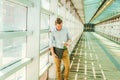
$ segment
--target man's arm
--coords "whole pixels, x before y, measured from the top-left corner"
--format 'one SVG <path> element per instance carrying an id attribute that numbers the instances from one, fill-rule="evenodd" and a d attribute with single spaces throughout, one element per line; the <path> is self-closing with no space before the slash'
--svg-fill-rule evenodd
<path id="1" fill-rule="evenodd" d="M 54 37 L 51 31 L 50 36 L 50 42 L 49 43 L 50 51 L 53 57 L 57 57 L 57 55 L 55 54 L 53 46 L 54 46 Z"/>
<path id="2" fill-rule="evenodd" d="M 51 47 L 50 49 L 50 53 L 51 52 L 53 57 L 58 57 L 55 53 L 53 47 Z"/>
<path id="3" fill-rule="evenodd" d="M 69 46 L 71 44 L 72 40 L 70 39 L 68 40 L 66 40 L 68 41 L 64 43 L 64 46 Z"/>
<path id="4" fill-rule="evenodd" d="M 65 42 L 64 46 L 68 46 L 72 43 L 72 39 L 70 34 L 67 29 L 67 39 L 69 39 Z"/>

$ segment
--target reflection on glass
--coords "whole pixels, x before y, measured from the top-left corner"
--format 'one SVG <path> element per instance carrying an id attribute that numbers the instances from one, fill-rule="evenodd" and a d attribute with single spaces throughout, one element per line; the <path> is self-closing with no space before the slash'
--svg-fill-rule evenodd
<path id="1" fill-rule="evenodd" d="M 47 10 L 49 10 L 49 6 L 50 4 L 49 0 L 41 0 L 41 4 L 42 8 L 43 8 Z"/>
<path id="2" fill-rule="evenodd" d="M 49 62 L 49 54 L 47 53 L 43 54 L 45 55 L 40 56 L 40 70 L 42 70 Z"/>
<path id="3" fill-rule="evenodd" d="M 48 33 L 43 33 L 45 34 L 41 34 L 40 37 L 40 50 L 44 49 L 44 48 L 48 47 Z"/>
<path id="4" fill-rule="evenodd" d="M 50 28 L 49 27 L 49 15 L 43 14 L 41 12 L 41 30 L 46 29 Z"/>
<path id="5" fill-rule="evenodd" d="M 6 39 L 4 39 L 0 40 L 0 66 L 3 65 L 7 64 L 11 62 L 25 57 L 26 53 L 26 38 L 22 37 L 18 37 L 20 38 Z"/>
<path id="6" fill-rule="evenodd" d="M 0 22 L 3 24 L 1 25 L 0 26 L 0 31 L 7 31 L 22 30 L 26 30 L 26 14 L 27 8 L 13 3 L 7 1 L 3 1 L 1 2 L 2 6 L 0 6 L 1 8 L 0 7 L 0 12 L 2 12 L 2 14 L 0 14 L 1 21 Z"/>
<path id="7" fill-rule="evenodd" d="M 11 75 L 11 76 L 4 80 L 26 80 L 26 73 L 25 75 L 26 71 L 25 67 L 15 73 Z"/>

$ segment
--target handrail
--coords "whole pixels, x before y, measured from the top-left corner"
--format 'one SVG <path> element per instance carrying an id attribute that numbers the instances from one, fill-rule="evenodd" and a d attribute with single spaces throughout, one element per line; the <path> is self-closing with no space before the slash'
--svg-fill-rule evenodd
<path id="1" fill-rule="evenodd" d="M 5 32 L 0 32 L 0 39 L 7 39 L 17 37 L 27 36 L 33 34 L 33 31 L 3 31 Z"/>
<path id="2" fill-rule="evenodd" d="M 0 71 L 16 63 L 20 61 L 22 59 L 18 59 L 18 60 L 13 61 L 7 64 L 0 66 Z"/>
<path id="3" fill-rule="evenodd" d="M 40 51 L 40 52 L 39 56 L 41 56 L 45 54 L 45 53 L 49 51 L 49 47 L 47 47 L 45 48 L 41 50 Z"/>
<path id="4" fill-rule="evenodd" d="M 111 37 L 106 34 L 101 33 L 103 32 L 96 32 L 96 33 L 101 35 L 106 38 L 118 44 L 120 44 L 120 42 L 110 38 Z M 114 37 L 115 37 L 115 36 L 114 35 Z"/>
<path id="5" fill-rule="evenodd" d="M 42 75 L 54 64 L 52 63 L 48 63 L 45 67 L 40 70 L 39 78 L 43 76 Z"/>
<path id="6" fill-rule="evenodd" d="M 54 13 L 53 12 L 43 8 L 41 8 L 41 13 L 43 13 L 49 15 L 54 15 Z"/>
<path id="7" fill-rule="evenodd" d="M 34 5 L 34 3 L 32 1 L 28 0 L 6 0 L 8 1 L 19 4 L 25 6 L 29 7 L 33 7 Z"/>
<path id="8" fill-rule="evenodd" d="M 0 71 L 0 80 L 4 80 L 5 79 L 9 76 L 22 68 L 28 64 L 32 62 L 32 58 L 25 58 L 23 59 L 22 59 L 19 61 L 1 70 Z"/>
<path id="9" fill-rule="evenodd" d="M 41 32 L 39 33 L 46 33 L 51 31 L 48 29 L 44 29 L 39 31 Z"/>

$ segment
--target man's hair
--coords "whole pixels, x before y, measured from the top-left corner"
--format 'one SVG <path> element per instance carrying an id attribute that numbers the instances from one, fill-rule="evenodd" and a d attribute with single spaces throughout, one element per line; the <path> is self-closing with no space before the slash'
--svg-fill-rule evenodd
<path id="1" fill-rule="evenodd" d="M 57 24 L 61 24 L 62 23 L 62 19 L 58 18 L 55 20 L 55 26 Z"/>

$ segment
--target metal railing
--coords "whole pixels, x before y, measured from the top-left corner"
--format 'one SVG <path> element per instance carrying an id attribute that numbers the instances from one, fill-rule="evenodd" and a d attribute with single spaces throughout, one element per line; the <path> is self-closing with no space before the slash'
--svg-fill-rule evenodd
<path id="1" fill-rule="evenodd" d="M 4 80 L 5 79 L 9 76 L 22 68 L 28 64 L 32 62 L 32 58 L 26 58 L 22 59 L 13 63 L 14 62 L 11 63 L 12 65 L 9 64 L 5 66 L 8 66 L 3 68 L 0 70 L 0 80 Z"/>

